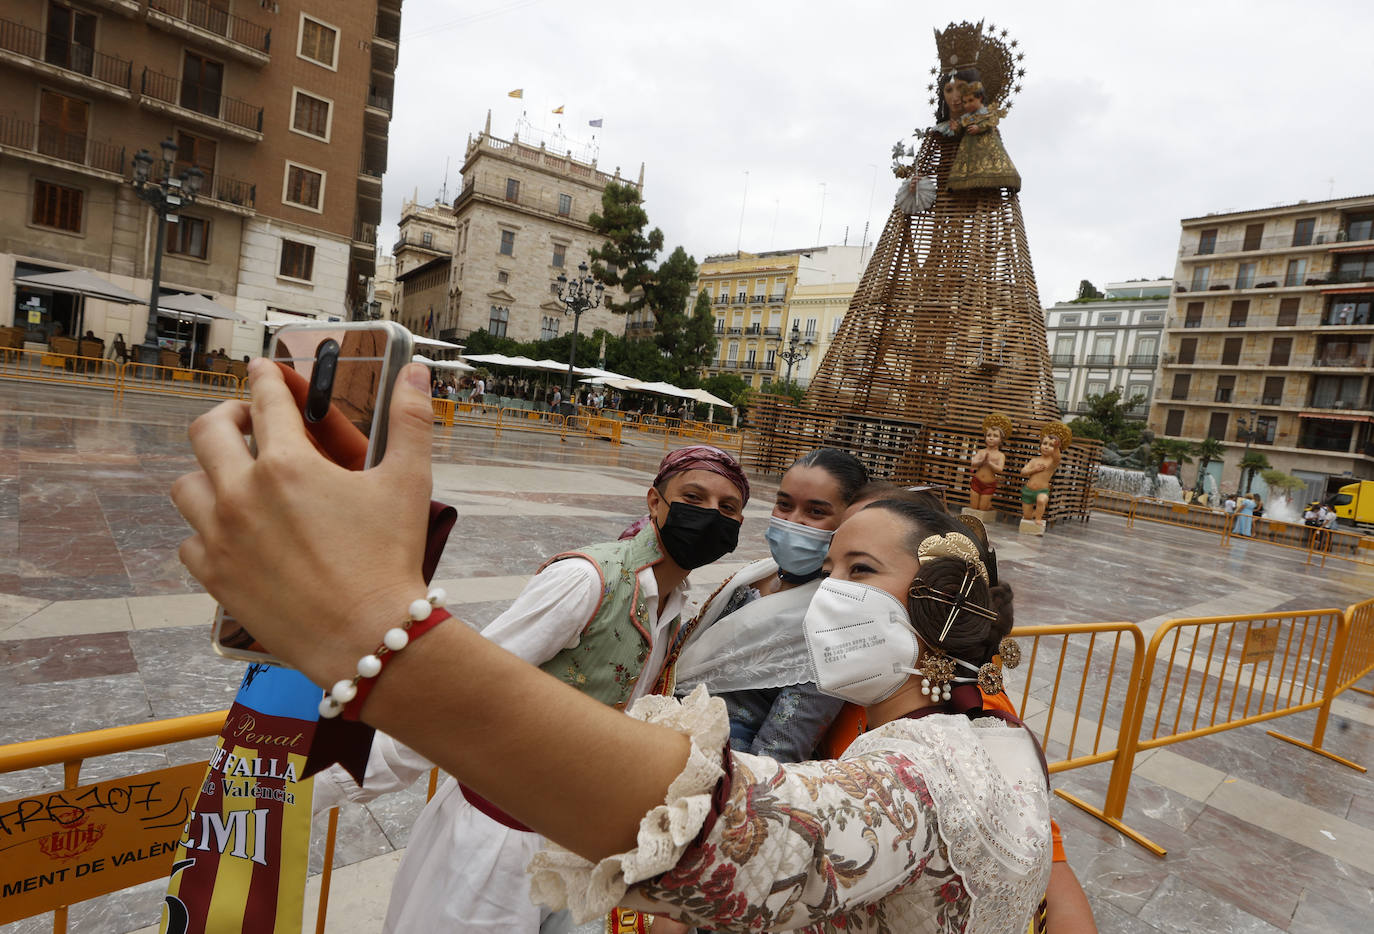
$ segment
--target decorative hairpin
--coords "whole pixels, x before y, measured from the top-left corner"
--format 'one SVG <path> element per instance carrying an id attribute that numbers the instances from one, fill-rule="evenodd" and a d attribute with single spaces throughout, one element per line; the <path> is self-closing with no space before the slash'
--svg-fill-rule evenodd
<path id="1" fill-rule="evenodd" d="M 922 654 L 921 665 L 918 670 L 922 675 L 921 693 L 936 701 L 949 701 L 951 696 L 950 682 L 954 679 L 955 659 L 937 648 L 927 647 Z"/>

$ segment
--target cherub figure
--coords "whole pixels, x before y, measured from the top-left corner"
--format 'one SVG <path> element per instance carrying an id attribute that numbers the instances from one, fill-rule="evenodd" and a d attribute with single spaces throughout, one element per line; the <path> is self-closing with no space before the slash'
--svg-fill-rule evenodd
<path id="1" fill-rule="evenodd" d="M 1042 427 L 1040 437 L 1040 454 L 1027 462 L 1020 472 L 1027 479 L 1021 493 L 1023 508 L 1023 520 L 1032 520 L 1043 529 L 1045 512 L 1049 496 L 1050 481 L 1059 466 L 1063 449 L 1072 442 L 1072 432 L 1067 425 L 1059 421 L 1051 421 Z"/>
<path id="2" fill-rule="evenodd" d="M 984 418 L 982 425 L 985 435 L 985 447 L 974 454 L 970 464 L 974 474 L 970 479 L 970 508 L 977 510 L 987 510 L 992 508 L 992 499 L 997 487 L 997 479 L 1005 471 L 1005 455 L 1000 449 L 1012 430 L 1013 424 L 1005 414 L 991 413 Z"/>

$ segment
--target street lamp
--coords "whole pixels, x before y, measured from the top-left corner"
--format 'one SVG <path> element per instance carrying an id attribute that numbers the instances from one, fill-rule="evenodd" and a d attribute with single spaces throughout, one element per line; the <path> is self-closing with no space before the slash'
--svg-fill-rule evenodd
<path id="1" fill-rule="evenodd" d="M 600 306 L 603 298 L 605 286 L 590 274 L 588 264 L 584 261 L 578 265 L 578 277 L 571 280 L 561 272 L 555 280 L 558 284 L 557 299 L 565 305 L 565 313 L 574 316 L 574 327 L 572 331 L 568 368 L 565 384 L 564 400 L 569 402 L 572 398 L 573 369 L 575 364 L 576 344 L 581 314 L 589 309 Z"/>
<path id="2" fill-rule="evenodd" d="M 138 196 L 152 207 L 157 217 L 154 262 L 149 309 L 144 341 L 137 349 L 140 362 L 151 365 L 158 364 L 160 349 L 157 342 L 156 324 L 166 223 L 177 223 L 177 211 L 183 204 L 194 201 L 199 193 L 205 176 L 200 168 L 192 166 L 179 176 L 173 178 L 172 170 L 178 146 L 169 138 L 161 142 L 161 165 L 160 180 L 152 171 L 155 158 L 145 149 L 140 149 L 133 157 L 133 185 Z"/>
<path id="3" fill-rule="evenodd" d="M 813 342 L 810 336 L 803 337 L 800 332 L 798 320 L 793 320 L 790 334 L 785 348 L 778 351 L 778 355 L 787 363 L 785 382 L 791 384 L 791 376 L 793 365 L 807 358 Z"/>
<path id="4" fill-rule="evenodd" d="M 1252 409 L 1249 413 L 1250 417 L 1249 422 L 1243 417 L 1237 416 L 1238 425 L 1245 436 L 1245 446 L 1242 458 L 1242 464 L 1248 455 L 1251 443 L 1257 432 L 1257 410 Z M 1248 495 L 1255 471 L 1251 468 L 1246 474 L 1245 488 L 1242 492 Z"/>

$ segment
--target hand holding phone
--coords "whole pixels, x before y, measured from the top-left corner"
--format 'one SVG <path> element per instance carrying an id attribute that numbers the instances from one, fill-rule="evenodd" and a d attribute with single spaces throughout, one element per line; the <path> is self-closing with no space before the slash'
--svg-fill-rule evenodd
<path id="1" fill-rule="evenodd" d="M 278 331 L 269 346 L 268 356 L 279 365 L 286 385 L 301 412 L 306 431 L 317 450 L 335 463 L 351 470 L 364 470 L 379 464 L 385 451 L 387 422 L 396 376 L 413 355 L 411 333 L 393 321 L 285 326 Z M 212 632 L 212 644 L 216 652 L 226 657 L 262 663 L 285 664 L 267 652 L 239 622 L 218 606 Z"/>

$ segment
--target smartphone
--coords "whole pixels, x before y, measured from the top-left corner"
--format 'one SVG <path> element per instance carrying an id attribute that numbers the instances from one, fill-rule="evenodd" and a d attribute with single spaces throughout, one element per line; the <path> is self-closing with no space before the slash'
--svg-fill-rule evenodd
<path id="1" fill-rule="evenodd" d="M 267 356 L 288 371 L 285 375 L 302 414 L 305 426 L 316 448 L 332 460 L 351 469 L 368 469 L 380 462 L 385 452 L 389 409 L 397 375 L 414 354 L 411 332 L 394 321 L 286 325 L 278 329 L 268 347 Z M 235 619 L 217 606 L 211 636 L 214 652 L 226 658 L 286 666 L 270 653 Z"/>

